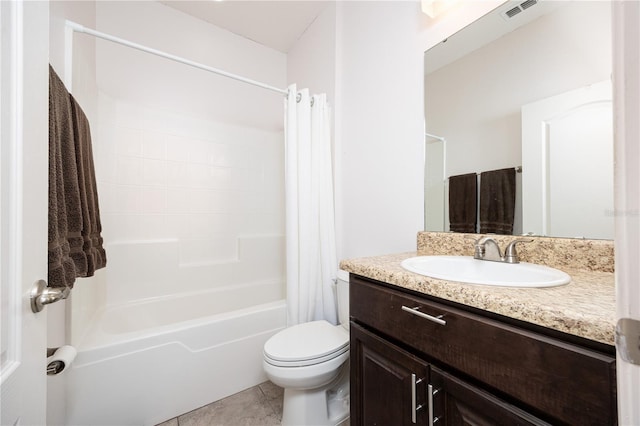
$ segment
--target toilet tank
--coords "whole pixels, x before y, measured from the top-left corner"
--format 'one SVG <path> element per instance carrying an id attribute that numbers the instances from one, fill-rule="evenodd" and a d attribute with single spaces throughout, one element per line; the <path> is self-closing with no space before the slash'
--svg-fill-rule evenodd
<path id="1" fill-rule="evenodd" d="M 338 270 L 337 275 L 337 297 L 338 319 L 339 323 L 344 327 L 348 329 L 349 327 L 349 273 L 343 270 Z"/>

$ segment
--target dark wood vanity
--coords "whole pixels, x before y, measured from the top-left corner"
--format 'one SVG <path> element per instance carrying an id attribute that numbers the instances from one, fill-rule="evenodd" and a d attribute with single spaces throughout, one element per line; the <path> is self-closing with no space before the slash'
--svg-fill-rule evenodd
<path id="1" fill-rule="evenodd" d="M 351 350 L 351 425 L 523 425 L 536 424 L 607 425 L 617 424 L 615 350 L 613 346 L 564 333 L 381 282 L 352 273 L 350 281 Z"/>

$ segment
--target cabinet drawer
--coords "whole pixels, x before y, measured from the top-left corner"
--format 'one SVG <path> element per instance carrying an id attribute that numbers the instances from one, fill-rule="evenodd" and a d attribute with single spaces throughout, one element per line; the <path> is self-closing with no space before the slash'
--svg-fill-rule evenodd
<path id="1" fill-rule="evenodd" d="M 507 324 L 380 285 L 352 274 L 350 288 L 350 314 L 353 320 L 389 336 L 440 363 L 466 374 L 548 416 L 556 421 L 585 425 L 616 424 L 615 377 L 615 358 L 582 347 Z M 407 311 L 416 308 L 419 313 L 441 319 L 439 323 Z"/>

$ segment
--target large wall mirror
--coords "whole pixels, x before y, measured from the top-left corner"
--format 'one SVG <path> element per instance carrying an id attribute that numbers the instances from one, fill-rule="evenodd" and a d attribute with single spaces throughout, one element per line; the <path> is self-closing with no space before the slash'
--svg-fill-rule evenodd
<path id="1" fill-rule="evenodd" d="M 607 1 L 577 1 L 527 0 L 507 3 L 425 52 L 425 229 L 429 231 L 449 231 L 448 184 L 451 176 L 509 168 L 516 168 L 516 197 L 513 234 L 613 239 L 613 142 L 611 90 L 612 55 L 611 50 L 611 4 Z"/>

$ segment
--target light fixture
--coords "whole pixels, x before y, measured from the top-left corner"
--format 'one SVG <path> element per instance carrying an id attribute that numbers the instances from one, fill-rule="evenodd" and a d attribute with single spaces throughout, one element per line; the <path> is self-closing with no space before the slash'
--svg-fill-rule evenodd
<path id="1" fill-rule="evenodd" d="M 434 18 L 442 14 L 456 4 L 458 0 L 421 0 L 421 6 L 423 13 L 427 14 L 429 17 Z"/>

